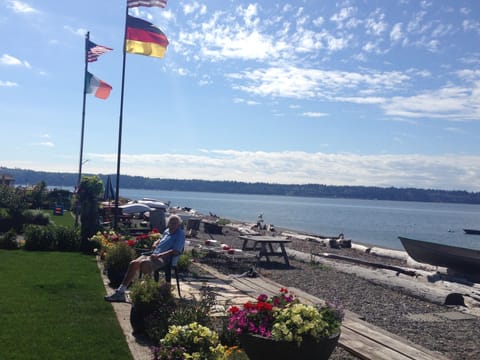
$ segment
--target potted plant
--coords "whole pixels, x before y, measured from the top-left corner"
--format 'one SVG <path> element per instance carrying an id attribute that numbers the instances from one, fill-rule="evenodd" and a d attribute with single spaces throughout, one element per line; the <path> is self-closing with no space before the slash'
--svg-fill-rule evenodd
<path id="1" fill-rule="evenodd" d="M 119 286 L 127 270 L 129 264 L 135 257 L 135 251 L 129 246 L 124 242 L 119 242 L 109 248 L 105 256 L 105 270 L 109 279 L 111 286 L 115 288 Z"/>
<path id="2" fill-rule="evenodd" d="M 134 282 L 130 289 L 130 297 L 132 304 L 130 315 L 130 320 L 132 327 L 134 333 L 139 334 L 146 332 L 147 327 L 148 318 L 155 314 L 154 320 L 156 324 L 155 328 L 163 328 L 167 329 L 169 316 L 175 307 L 175 300 L 171 292 L 170 285 L 163 281 L 157 282 L 148 275 L 144 279 Z"/>
<path id="3" fill-rule="evenodd" d="M 276 358 L 277 360 L 299 358 L 328 359 L 338 343 L 343 315 L 341 311 L 328 303 L 318 306 L 302 304 L 288 289 L 282 288 L 280 294 L 269 297 L 263 294 L 257 297 L 257 302 L 246 302 L 241 309 L 234 306 L 229 309 L 229 318 L 228 329 L 235 332 L 239 337 L 240 343 L 251 360 L 270 358 Z"/>
<path id="4" fill-rule="evenodd" d="M 195 322 L 184 325 L 171 325 L 165 337 L 161 339 L 158 347 L 152 347 L 153 360 L 165 360 L 169 359 L 174 360 L 192 359 L 211 360 L 226 360 L 225 348 L 220 342 L 217 333 L 202 325 Z"/>

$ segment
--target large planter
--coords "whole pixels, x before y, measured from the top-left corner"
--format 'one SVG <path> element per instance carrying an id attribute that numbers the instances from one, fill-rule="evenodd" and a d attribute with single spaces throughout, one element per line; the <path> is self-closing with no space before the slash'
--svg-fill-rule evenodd
<path id="1" fill-rule="evenodd" d="M 284 360 L 301 359 L 324 360 L 328 359 L 337 345 L 340 333 L 329 338 L 321 339 L 317 342 L 313 339 L 309 338 L 304 339 L 300 347 L 294 342 L 282 341 L 278 341 L 258 335 L 250 334 L 242 334 L 240 337 L 240 343 L 245 352 L 250 360 L 262 360 L 267 359 Z"/>
<path id="2" fill-rule="evenodd" d="M 110 269 L 107 269 L 106 272 L 107 276 L 109 280 L 109 285 L 113 288 L 117 288 L 122 282 L 126 272 L 124 271 L 118 271 Z"/>
<path id="3" fill-rule="evenodd" d="M 146 328 L 145 319 L 154 312 L 153 308 L 148 306 L 144 306 L 132 305 L 130 315 L 130 321 L 132 328 L 134 334 L 141 334 L 145 332 Z"/>

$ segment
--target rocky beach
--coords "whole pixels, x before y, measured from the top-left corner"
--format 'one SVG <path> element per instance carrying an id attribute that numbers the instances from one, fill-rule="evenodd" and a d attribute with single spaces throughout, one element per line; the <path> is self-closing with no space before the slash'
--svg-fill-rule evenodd
<path id="1" fill-rule="evenodd" d="M 454 277 L 440 269 L 410 263 L 406 256 L 401 256 L 396 252 L 369 249 L 352 241 L 352 247 L 331 247 L 328 240 L 311 234 L 300 234 L 283 229 L 261 230 L 273 236 L 287 236 L 291 241 L 287 247 L 291 266 L 286 266 L 281 258 L 272 258 L 271 262 L 257 260 L 241 252 L 242 241 L 239 236 L 254 229 L 254 224 L 230 222 L 217 233 L 206 232 L 201 228 L 197 231 L 190 232 L 189 242 L 191 247 L 204 252 L 205 256 L 198 259 L 228 275 L 240 276 L 252 268 L 260 275 L 271 279 L 286 287 L 298 288 L 321 299 L 337 303 L 345 309 L 353 312 L 366 321 L 433 351 L 439 352 L 451 359 L 480 359 L 480 346 L 478 342 L 480 335 L 480 284 L 458 277 Z M 330 359 L 336 360 L 358 358 L 338 347 Z M 238 250 L 229 254 L 221 249 L 220 243 Z"/>

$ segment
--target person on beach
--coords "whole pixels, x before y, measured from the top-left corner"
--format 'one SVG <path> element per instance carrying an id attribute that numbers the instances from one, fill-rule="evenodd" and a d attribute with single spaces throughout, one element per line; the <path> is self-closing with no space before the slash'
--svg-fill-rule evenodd
<path id="1" fill-rule="evenodd" d="M 181 226 L 182 221 L 180 217 L 176 215 L 171 215 L 168 219 L 167 224 L 167 228 L 164 232 L 162 238 L 154 242 L 152 246 L 153 252 L 149 255 L 142 255 L 131 261 L 121 284 L 116 291 L 112 294 L 104 297 L 106 301 L 113 302 L 125 302 L 125 291 L 133 280 L 139 270 L 145 274 L 150 274 L 155 271 L 164 268 L 169 261 L 172 261 L 172 265 L 176 265 L 179 256 L 183 250 L 185 243 L 185 234 Z"/>

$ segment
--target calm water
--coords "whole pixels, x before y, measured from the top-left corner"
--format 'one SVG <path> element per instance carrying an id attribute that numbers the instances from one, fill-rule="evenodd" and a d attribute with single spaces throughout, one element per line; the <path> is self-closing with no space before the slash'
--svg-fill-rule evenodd
<path id="1" fill-rule="evenodd" d="M 259 214 L 263 212 L 263 218 L 266 224 L 272 224 L 279 227 L 321 235 L 337 235 L 344 232 L 345 237 L 356 242 L 395 249 L 404 249 L 397 237 L 401 235 L 418 239 L 471 248 L 480 249 L 480 236 L 464 235 L 463 228 L 480 229 L 480 205 L 365 200 L 311 198 L 280 196 L 224 194 L 212 193 L 122 189 L 119 195 L 135 200 L 147 197 L 171 202 L 171 206 L 190 207 L 204 214 L 213 213 L 221 217 L 255 223 Z"/>

